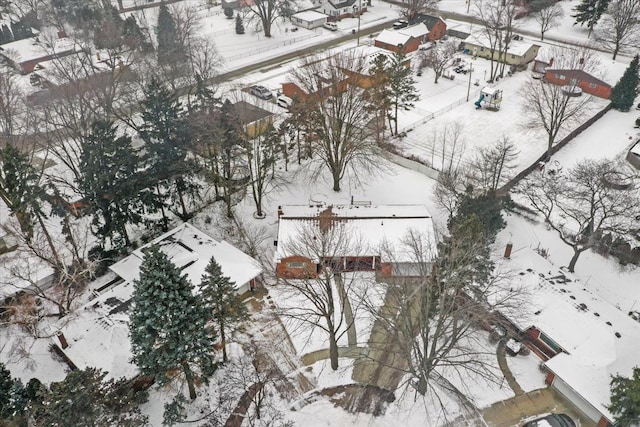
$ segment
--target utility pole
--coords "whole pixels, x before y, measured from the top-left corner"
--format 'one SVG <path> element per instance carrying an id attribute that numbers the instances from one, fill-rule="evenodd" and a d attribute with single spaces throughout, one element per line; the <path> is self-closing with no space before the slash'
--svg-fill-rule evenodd
<path id="1" fill-rule="evenodd" d="M 468 83 L 468 87 L 466 100 L 468 103 L 470 95 L 471 78 L 473 70 L 473 63 L 470 63 L 469 76 Z"/>
<path id="2" fill-rule="evenodd" d="M 358 3 L 358 17 L 357 36 L 357 44 L 359 47 L 360 41 L 360 28 L 362 8 L 361 5 L 362 0 L 359 0 Z"/>

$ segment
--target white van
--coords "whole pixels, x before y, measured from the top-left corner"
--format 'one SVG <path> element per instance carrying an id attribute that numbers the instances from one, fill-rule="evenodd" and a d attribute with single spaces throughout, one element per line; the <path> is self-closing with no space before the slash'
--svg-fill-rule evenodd
<path id="1" fill-rule="evenodd" d="M 329 30 L 333 31 L 337 31 L 338 29 L 337 24 L 334 22 L 325 22 L 323 25 L 323 27 Z"/>

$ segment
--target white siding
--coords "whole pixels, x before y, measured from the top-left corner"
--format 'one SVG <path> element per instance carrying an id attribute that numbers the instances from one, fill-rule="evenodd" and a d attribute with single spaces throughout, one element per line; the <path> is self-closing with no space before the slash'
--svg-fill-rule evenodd
<path id="1" fill-rule="evenodd" d="M 589 418 L 596 423 L 598 423 L 602 415 L 602 414 L 577 393 L 560 378 L 555 375 L 552 385 L 557 390 L 577 407 Z"/>

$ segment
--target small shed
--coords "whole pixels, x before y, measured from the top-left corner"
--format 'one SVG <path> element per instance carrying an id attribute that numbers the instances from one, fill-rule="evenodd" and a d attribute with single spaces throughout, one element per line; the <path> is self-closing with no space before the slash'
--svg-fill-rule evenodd
<path id="1" fill-rule="evenodd" d="M 291 22 L 296 26 L 308 29 L 312 29 L 320 27 L 326 22 L 328 17 L 326 14 L 313 10 L 306 10 L 308 11 L 299 12 L 291 16 Z"/>

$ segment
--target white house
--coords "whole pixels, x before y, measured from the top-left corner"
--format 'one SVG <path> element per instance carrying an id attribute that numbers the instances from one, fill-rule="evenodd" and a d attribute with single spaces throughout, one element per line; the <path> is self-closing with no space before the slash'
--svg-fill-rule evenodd
<path id="1" fill-rule="evenodd" d="M 158 246 L 195 286 L 199 284 L 206 267 L 213 256 L 219 264 L 223 274 L 236 283 L 237 292 L 241 294 L 248 291 L 262 271 L 258 262 L 225 241 L 217 241 L 190 224 L 182 224 L 140 248 L 124 259 L 114 264 L 110 268 L 115 275 L 112 279 L 94 291 L 96 297 L 87 304 L 65 318 L 58 331 L 60 335 L 53 339 L 69 362 L 81 369 L 91 366 L 99 368 L 107 372 L 109 378 L 132 377 L 138 374 L 138 369 L 131 361 L 131 347 L 129 339 L 129 314 L 134 288 L 134 282 L 139 276 L 139 272 L 144 256 L 143 250 L 152 246 Z"/>
<path id="2" fill-rule="evenodd" d="M 640 323 L 583 286 L 578 278 L 563 270 L 559 270 L 530 248 L 523 248 L 512 252 L 510 267 L 519 272 L 514 278 L 513 286 L 520 286 L 529 293 L 527 303 L 512 313 L 503 313 L 522 333 L 525 344 L 541 358 L 547 371 L 545 383 L 557 390 L 575 405 L 589 418 L 600 427 L 606 427 L 613 424 L 613 417 L 607 407 L 610 402 L 610 383 L 612 375 L 631 376 L 633 368 L 640 365 L 640 353 L 637 348 L 640 341 Z"/>
<path id="3" fill-rule="evenodd" d="M 314 10 L 306 10 L 308 11 L 299 12 L 291 16 L 291 22 L 295 25 L 304 28 L 308 29 L 312 29 L 320 27 L 327 21 L 327 16 L 323 13 L 318 12 Z"/>

